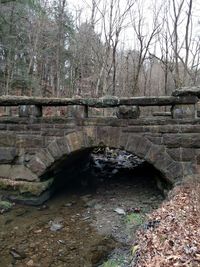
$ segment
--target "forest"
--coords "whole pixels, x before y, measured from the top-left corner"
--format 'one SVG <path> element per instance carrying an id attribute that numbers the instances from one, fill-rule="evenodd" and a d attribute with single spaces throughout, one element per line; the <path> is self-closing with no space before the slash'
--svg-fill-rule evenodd
<path id="1" fill-rule="evenodd" d="M 75 1 L 72 6 L 72 1 L 60 0 L 0 0 L 0 95 L 16 95 L 58 97 L 87 96 L 98 97 L 107 95 L 126 96 L 138 96 L 142 95 L 149 96 L 170 95 L 175 88 L 186 86 L 198 86 L 200 82 L 200 21 L 198 17 L 199 4 L 197 0 L 150 0 L 97 0 Z"/>

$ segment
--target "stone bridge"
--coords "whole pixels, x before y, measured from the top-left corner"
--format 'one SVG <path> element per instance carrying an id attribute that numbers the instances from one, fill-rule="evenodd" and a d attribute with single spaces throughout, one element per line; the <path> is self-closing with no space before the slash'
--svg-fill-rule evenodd
<path id="1" fill-rule="evenodd" d="M 29 98 L 25 97 L 0 97 L 0 106 L 17 106 L 19 112 L 18 116 L 0 116 L 0 188 L 2 192 L 14 199 L 26 197 L 36 198 L 42 194 L 47 196 L 53 182 L 56 170 L 61 162 L 65 162 L 67 166 L 74 165 L 75 169 L 79 161 L 95 147 L 104 146 L 121 149 L 133 153 L 154 166 L 170 184 L 179 183 L 189 177 L 200 173 L 200 119 L 198 115 L 198 94 L 187 92 L 183 94 L 179 92 L 175 96 L 163 97 L 110 98 L 90 99 Z M 83 106 L 83 113 L 73 117 L 61 116 L 44 117 L 42 113 L 43 108 L 49 106 Z M 170 106 L 170 112 L 158 112 L 154 115 L 144 116 L 140 113 L 140 109 L 149 106 Z M 94 108 L 111 108 L 115 108 L 117 115 L 108 117 L 89 115 Z"/>

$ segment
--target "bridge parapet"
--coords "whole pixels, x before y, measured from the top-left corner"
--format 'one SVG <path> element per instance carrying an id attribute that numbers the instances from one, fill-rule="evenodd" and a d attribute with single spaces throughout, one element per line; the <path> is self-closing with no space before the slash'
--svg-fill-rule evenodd
<path id="1" fill-rule="evenodd" d="M 84 112 L 83 117 L 88 119 L 88 112 L 89 108 L 111 108 L 118 107 L 118 113 L 119 118 L 139 118 L 140 114 L 140 107 L 155 106 L 159 107 L 164 106 L 171 106 L 171 117 L 176 119 L 193 118 L 197 117 L 197 112 L 196 105 L 198 101 L 198 97 L 195 95 L 186 95 L 182 96 L 171 96 L 149 97 L 136 97 L 124 98 L 113 97 L 91 98 L 52 98 L 30 97 L 20 97 L 6 96 L 0 97 L 0 106 L 15 106 L 19 107 L 19 117 L 43 117 L 43 107 L 52 107 L 75 106 L 84 106 Z"/>

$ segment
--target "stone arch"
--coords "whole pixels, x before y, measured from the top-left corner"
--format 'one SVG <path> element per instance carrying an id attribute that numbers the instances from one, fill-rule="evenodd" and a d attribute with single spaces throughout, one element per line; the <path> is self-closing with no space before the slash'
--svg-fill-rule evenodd
<path id="1" fill-rule="evenodd" d="M 167 153 L 164 145 L 159 145 L 153 144 L 143 133 L 131 133 L 127 127 L 118 127 L 104 126 L 100 127 L 86 126 L 77 131 L 72 132 L 51 142 L 46 148 L 42 148 L 30 161 L 27 166 L 31 171 L 39 177 L 43 175 L 54 163 L 66 157 L 71 153 L 79 150 L 91 148 L 98 146 L 110 146 L 108 147 L 123 149 L 138 156 L 139 157 L 145 160 L 152 165 L 163 174 L 164 178 L 168 180 L 169 182 L 174 183 L 183 177 L 183 168 L 180 162 L 173 160 Z"/>

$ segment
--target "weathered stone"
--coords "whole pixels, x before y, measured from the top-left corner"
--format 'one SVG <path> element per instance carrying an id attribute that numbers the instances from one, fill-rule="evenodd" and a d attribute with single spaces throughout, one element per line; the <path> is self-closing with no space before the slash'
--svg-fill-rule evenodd
<path id="1" fill-rule="evenodd" d="M 138 135 L 134 135 L 129 133 L 127 142 L 125 148 L 128 152 L 136 153 L 137 148 L 138 144 L 140 141 L 141 137 Z"/>
<path id="2" fill-rule="evenodd" d="M 97 138 L 99 145 L 100 145 L 108 146 L 109 140 L 109 136 L 110 138 L 108 131 L 108 127 L 97 127 Z"/>
<path id="3" fill-rule="evenodd" d="M 167 146 L 169 148 L 179 148 L 181 145 L 181 136 L 178 134 L 164 134 L 163 137 L 163 144 Z"/>
<path id="4" fill-rule="evenodd" d="M 177 162 L 173 162 L 166 168 L 165 173 L 165 175 L 168 176 L 169 179 L 174 183 L 178 180 L 180 181 L 183 177 L 183 167 L 182 163 Z"/>
<path id="5" fill-rule="evenodd" d="M 12 131 L 15 133 L 20 133 L 25 134 L 26 133 L 26 129 L 25 125 L 21 124 L 17 125 L 15 124 L 13 125 L 11 124 L 7 126 L 7 130 L 11 132 Z"/>
<path id="6" fill-rule="evenodd" d="M 151 147 L 152 143 L 150 141 L 143 137 L 141 137 L 137 135 L 130 135 L 126 146 L 126 150 L 135 154 L 140 157 L 144 158 Z"/>
<path id="7" fill-rule="evenodd" d="M 60 138 L 59 137 L 56 141 L 58 147 L 60 151 L 62 156 L 66 155 L 70 153 L 70 149 L 67 138 L 66 137 L 65 135 L 64 137 Z"/>
<path id="8" fill-rule="evenodd" d="M 166 117 L 171 117 L 172 116 L 171 112 L 163 111 L 155 111 L 157 112 L 153 112 L 153 116 Z"/>
<path id="9" fill-rule="evenodd" d="M 167 134 L 163 136 L 163 143 L 168 146 L 167 147 L 171 148 L 176 147 L 193 148 L 200 148 L 200 135 L 195 133 L 196 134 L 177 133 L 179 134 L 171 134 L 167 135 Z"/>
<path id="10" fill-rule="evenodd" d="M 176 179 L 177 177 L 181 177 L 182 173 L 182 167 L 181 163 L 174 161 L 165 151 L 164 147 L 153 145 L 147 154 L 145 158 L 149 163 L 153 164 L 157 170 L 158 169 L 163 174 L 165 178 L 173 183 Z"/>
<path id="11" fill-rule="evenodd" d="M 39 181 L 38 176 L 33 173 L 26 167 L 22 165 L 11 165 L 10 172 L 8 178 L 13 179 L 11 180 L 16 180 L 33 181 Z M 0 169 L 1 171 L 1 167 L 0 165 Z"/>
<path id="12" fill-rule="evenodd" d="M 7 124 L 2 123 L 4 124 L 0 123 L 0 130 L 3 131 L 7 130 Z"/>
<path id="13" fill-rule="evenodd" d="M 97 134 L 97 128 L 92 126 L 88 127 L 85 127 L 84 130 L 85 135 L 87 139 L 88 145 L 89 147 L 93 147 L 98 145 Z"/>
<path id="14" fill-rule="evenodd" d="M 137 119 L 140 115 L 140 110 L 138 106 L 126 107 L 128 106 L 120 106 L 116 114 L 119 119 Z"/>
<path id="15" fill-rule="evenodd" d="M 153 164 L 154 166 L 155 162 L 158 166 L 159 165 L 158 162 L 163 161 L 164 161 L 164 157 L 166 153 L 165 150 L 166 149 L 162 146 L 152 144 L 149 149 L 147 155 L 146 153 L 145 158 L 148 162 Z"/>
<path id="16" fill-rule="evenodd" d="M 33 132 L 37 133 L 41 131 L 42 127 L 42 125 L 40 124 L 35 123 L 37 124 L 32 124 L 26 125 L 26 130 L 31 130 L 32 134 Z"/>
<path id="17" fill-rule="evenodd" d="M 185 162 L 190 161 L 194 161 L 196 155 L 195 154 L 195 149 L 193 148 L 181 148 L 181 161 Z"/>
<path id="18" fill-rule="evenodd" d="M 144 126 L 138 125 L 140 126 L 136 125 L 133 125 L 135 126 L 131 126 L 127 127 L 125 131 L 131 133 L 140 133 L 147 132 L 144 130 L 146 130 Z M 147 130 L 148 132 L 148 129 Z"/>
<path id="19" fill-rule="evenodd" d="M 108 127 L 108 133 L 107 146 L 114 148 L 118 148 L 119 141 L 120 139 L 120 134 L 121 130 L 120 127 Z"/>
<path id="20" fill-rule="evenodd" d="M 67 139 L 70 151 L 71 152 L 73 152 L 85 147 L 85 142 L 83 132 L 82 134 L 79 130 L 79 132 L 75 132 L 68 134 L 65 138 Z"/>
<path id="21" fill-rule="evenodd" d="M 172 94 L 174 96 L 198 96 L 196 97 L 200 98 L 200 86 L 191 86 L 189 87 L 181 87 L 176 89 Z"/>
<path id="22" fill-rule="evenodd" d="M 195 125 L 191 124 L 186 124 L 188 125 L 179 125 L 179 132 L 182 133 L 194 133 L 192 134 L 196 133 L 199 133 L 200 131 L 200 125 L 198 124 L 193 124 Z"/>
<path id="23" fill-rule="evenodd" d="M 196 105 L 197 113 L 197 117 L 200 117 L 200 102 L 198 101 Z"/>
<path id="24" fill-rule="evenodd" d="M 45 128 L 44 130 L 44 127 L 41 131 L 42 136 L 48 136 L 59 137 L 64 136 L 64 134 L 66 130 L 64 129 L 51 129 Z"/>
<path id="25" fill-rule="evenodd" d="M 176 161 L 178 161 L 185 162 L 194 160 L 196 155 L 195 154 L 195 150 L 191 148 L 171 148 L 166 150 L 169 155 Z"/>
<path id="26" fill-rule="evenodd" d="M 28 168 L 34 173 L 39 176 L 43 174 L 45 171 L 47 166 L 40 160 L 40 157 L 39 159 L 36 155 L 36 157 L 32 158 L 28 164 L 27 165 Z"/>
<path id="27" fill-rule="evenodd" d="M 182 162 L 183 170 L 183 177 L 191 176 L 196 174 L 198 170 L 197 165 L 194 164 L 194 162 L 184 162 L 183 164 Z"/>
<path id="28" fill-rule="evenodd" d="M 49 188 L 48 188 L 42 192 L 38 195 L 33 195 L 28 192 L 25 196 L 25 194 L 22 195 L 22 194 L 10 192 L 11 191 L 4 192 L 3 197 L 3 199 L 6 199 L 10 201 L 15 203 L 19 203 L 23 205 L 26 205 L 37 206 L 41 205 L 51 197 L 54 192 L 54 191 L 50 185 Z"/>
<path id="29" fill-rule="evenodd" d="M 0 189 L 3 190 L 8 190 L 9 193 L 9 190 L 17 191 L 22 194 L 29 193 L 33 195 L 38 196 L 43 192 L 49 188 L 52 184 L 53 182 L 53 178 L 43 182 L 35 182 L 19 181 L 15 181 L 8 179 L 1 179 L 0 177 Z"/>
<path id="30" fill-rule="evenodd" d="M 16 147 L 19 148 L 26 148 L 28 147 L 37 148 L 41 149 L 39 148 L 43 147 L 43 137 L 39 135 L 26 135 L 28 134 L 23 135 L 19 134 L 18 136 L 17 134 L 16 141 Z"/>
<path id="31" fill-rule="evenodd" d="M 172 117 L 175 119 L 180 119 L 195 118 L 196 116 L 196 110 L 195 105 L 188 105 L 190 104 L 186 105 L 187 104 L 183 105 L 177 105 L 173 106 L 172 111 Z"/>
<path id="32" fill-rule="evenodd" d="M 63 151 L 60 149 L 60 145 L 59 147 L 58 144 L 56 140 L 52 141 L 47 147 L 47 149 L 54 159 L 56 160 L 60 159 L 63 155 Z"/>
<path id="33" fill-rule="evenodd" d="M 140 157 L 144 158 L 150 149 L 152 145 L 152 143 L 148 140 L 145 138 L 140 138 L 140 139 L 137 146 L 136 151 L 136 155 L 138 155 Z"/>
<path id="34" fill-rule="evenodd" d="M 0 135 L 0 147 L 11 147 L 15 146 L 16 139 L 16 135 L 14 134 L 10 134 L 6 132 L 1 132 Z"/>
<path id="35" fill-rule="evenodd" d="M 129 134 L 129 133 L 121 131 L 119 139 L 119 148 L 121 149 L 125 149 L 127 145 Z"/>
<path id="36" fill-rule="evenodd" d="M 156 136 L 150 135 L 146 135 L 145 133 L 145 136 L 148 140 L 154 144 L 158 145 L 162 145 L 163 143 L 163 141 L 162 136 L 160 136 L 154 135 Z"/>
<path id="37" fill-rule="evenodd" d="M 0 106 L 13 106 L 26 105 L 31 106 L 29 105 L 44 106 L 60 106 L 79 105 L 93 107 L 101 108 L 108 107 L 113 107 L 123 105 L 132 106 L 136 105 L 145 106 L 161 106 L 177 104 L 190 103 L 197 103 L 197 98 L 195 93 L 195 97 L 192 93 L 190 95 L 186 94 L 181 97 L 168 96 L 164 96 L 154 97 L 155 96 L 147 97 L 136 97 L 118 98 L 114 96 L 107 96 L 100 98 L 58 98 L 38 97 L 8 96 L 4 96 L 0 97 Z"/>
<path id="38" fill-rule="evenodd" d="M 182 159 L 182 154 L 181 156 L 182 152 L 181 154 L 181 148 L 169 148 L 171 149 L 166 149 L 166 151 L 173 160 L 177 161 L 181 161 Z"/>
<path id="39" fill-rule="evenodd" d="M 11 147 L 0 147 L 0 163 L 9 163 L 13 161 L 16 156 L 16 149 Z"/>
<path id="40" fill-rule="evenodd" d="M 37 158 L 41 160 L 40 161 L 44 163 L 46 167 L 48 167 L 55 161 L 51 154 L 48 150 L 49 149 L 43 149 L 38 153 L 37 154 Z"/>

